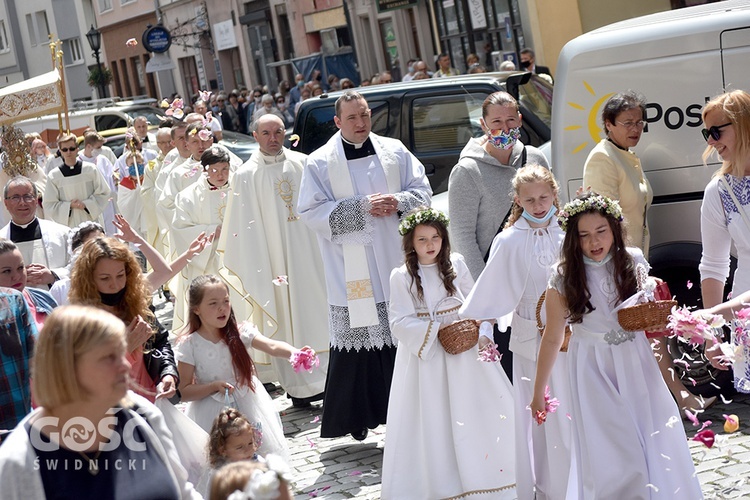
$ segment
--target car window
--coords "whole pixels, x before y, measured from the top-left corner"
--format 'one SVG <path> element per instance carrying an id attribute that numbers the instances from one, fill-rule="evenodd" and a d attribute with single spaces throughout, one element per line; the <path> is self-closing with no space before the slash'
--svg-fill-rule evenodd
<path id="1" fill-rule="evenodd" d="M 537 77 L 532 77 L 529 82 L 519 87 L 519 91 L 520 103 L 551 128 L 552 100 L 553 93 L 552 86 Z"/>
<path id="2" fill-rule="evenodd" d="M 95 130 L 100 131 L 108 130 L 116 128 L 124 128 L 128 126 L 128 124 L 125 119 L 115 114 L 104 114 L 95 116 Z"/>
<path id="3" fill-rule="evenodd" d="M 486 93 L 467 93 L 443 96 L 432 96 L 414 99 L 411 106 L 412 120 L 412 141 L 415 154 L 424 154 L 461 149 L 465 146 L 469 139 L 480 136 L 482 131 L 479 121 L 482 103 L 486 97 Z"/>
<path id="4" fill-rule="evenodd" d="M 155 125 L 159 126 L 162 120 L 159 119 L 160 115 L 163 119 L 165 117 L 164 112 L 158 109 L 148 106 L 144 106 L 144 107 L 132 109 L 127 110 L 126 112 L 131 118 L 131 120 L 139 116 L 144 116 L 147 120 L 150 125 Z"/>
<path id="5" fill-rule="evenodd" d="M 338 130 L 334 122 L 335 109 L 333 105 L 313 108 L 307 115 L 304 127 L 305 144 L 300 145 L 300 150 L 308 154 L 314 151 L 325 144 Z M 387 101 L 369 101 L 368 104 L 372 112 L 371 116 L 372 120 L 372 132 L 379 135 L 388 136 L 388 130 L 389 106 Z"/>

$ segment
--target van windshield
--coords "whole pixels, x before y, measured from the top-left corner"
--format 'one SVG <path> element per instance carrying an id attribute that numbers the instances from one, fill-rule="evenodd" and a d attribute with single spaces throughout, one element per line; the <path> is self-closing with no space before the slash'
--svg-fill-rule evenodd
<path id="1" fill-rule="evenodd" d="M 533 75 L 529 82 L 519 87 L 520 101 L 524 106 L 549 127 L 551 128 L 552 103 L 553 91 L 552 85 L 536 75 Z"/>

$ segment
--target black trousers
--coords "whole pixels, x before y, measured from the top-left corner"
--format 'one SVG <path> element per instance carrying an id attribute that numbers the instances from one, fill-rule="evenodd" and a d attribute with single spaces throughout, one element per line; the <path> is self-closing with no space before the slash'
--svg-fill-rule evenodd
<path id="1" fill-rule="evenodd" d="M 511 329 L 509 326 L 506 332 L 500 332 L 496 323 L 493 330 L 494 342 L 498 345 L 498 350 L 502 355 L 501 364 L 510 382 L 513 383 L 513 354 L 509 348 L 509 344 Z"/>

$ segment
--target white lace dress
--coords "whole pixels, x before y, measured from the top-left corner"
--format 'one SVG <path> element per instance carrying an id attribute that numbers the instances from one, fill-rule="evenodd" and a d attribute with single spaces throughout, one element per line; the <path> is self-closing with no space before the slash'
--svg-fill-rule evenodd
<path id="1" fill-rule="evenodd" d="M 209 433 L 215 418 L 225 406 L 235 407 L 253 423 L 260 423 L 262 427 L 262 444 L 257 453 L 263 456 L 269 453 L 277 454 L 288 460 L 289 452 L 280 418 L 269 395 L 258 378 L 253 376 L 254 392 L 248 386 L 239 385 L 236 378 L 229 349 L 224 341 L 216 343 L 207 340 L 197 333 L 192 333 L 181 340 L 175 349 L 178 362 L 189 364 L 195 367 L 196 384 L 204 384 L 219 380 L 223 380 L 235 386 L 235 390 L 227 405 L 224 393 L 216 393 L 203 399 L 188 403 L 186 414 Z M 249 349 L 256 332 L 255 328 L 243 328 L 240 333 L 243 344 Z"/>
<path id="2" fill-rule="evenodd" d="M 611 261 L 603 265 L 586 264 L 587 282 L 595 310 L 583 316 L 583 323 L 573 324 L 568 354 L 569 375 L 572 398 L 573 440 L 578 472 L 578 499 L 639 499 L 664 498 L 697 499 L 702 497 L 679 411 L 660 374 L 656 359 L 643 332 L 626 332 L 620 326 L 613 310 L 616 306 L 616 291 L 612 275 L 613 265 Z M 555 268 L 549 285 L 562 293 L 560 279 Z M 629 248 L 637 263 L 647 264 L 640 250 Z"/>
<path id="3" fill-rule="evenodd" d="M 417 294 L 404 265 L 391 274 L 390 324 L 393 334 L 399 341 L 388 409 L 387 428 L 383 462 L 382 499 L 414 500 L 443 498 L 510 499 L 518 498 L 515 488 L 514 409 L 511 385 L 500 364 L 478 361 L 477 347 L 456 355 L 447 354 L 437 339 L 439 325 L 457 320 L 460 301 L 440 302 L 447 294 L 436 265 L 420 266 L 424 294 L 424 303 L 412 298 Z M 454 254 L 452 259 L 457 276 L 454 282 L 462 301 L 474 282 L 465 263 Z M 440 303 L 435 321 L 428 314 Z"/>

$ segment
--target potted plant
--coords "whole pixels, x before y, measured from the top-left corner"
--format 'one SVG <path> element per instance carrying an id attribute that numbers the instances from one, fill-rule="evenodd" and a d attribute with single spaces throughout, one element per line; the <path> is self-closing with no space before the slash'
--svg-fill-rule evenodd
<path id="1" fill-rule="evenodd" d="M 105 87 L 111 83 L 113 79 L 112 73 L 110 69 L 104 66 L 99 67 L 95 65 L 90 71 L 88 77 L 88 84 L 92 87 Z"/>

